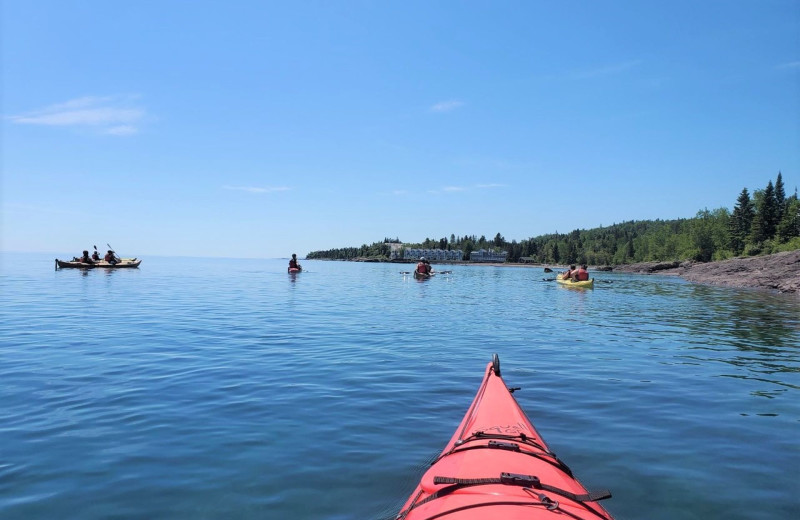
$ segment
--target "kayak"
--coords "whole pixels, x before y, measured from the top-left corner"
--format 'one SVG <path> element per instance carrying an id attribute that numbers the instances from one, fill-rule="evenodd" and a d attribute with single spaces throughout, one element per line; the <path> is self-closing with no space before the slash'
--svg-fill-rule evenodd
<path id="1" fill-rule="evenodd" d="M 290 268 L 292 267 L 288 268 L 288 273 L 293 274 L 294 274 L 298 273 L 302 271 L 302 268 Z"/>
<path id="2" fill-rule="evenodd" d="M 92 264 L 88 264 L 77 261 L 63 261 L 56 258 L 56 264 L 57 268 L 135 268 L 139 266 L 142 260 L 135 258 L 122 258 L 119 262 L 113 264 L 103 261 L 96 261 Z"/>
<path id="3" fill-rule="evenodd" d="M 564 278 L 562 273 L 556 276 L 556 281 L 563 286 L 579 288 L 593 288 L 594 282 L 593 278 L 588 280 L 582 281 L 574 281 L 570 278 Z"/>
<path id="4" fill-rule="evenodd" d="M 597 501 L 612 497 L 608 490 L 588 492 L 567 466 L 552 453 L 517 402 L 501 377 L 499 360 L 496 353 L 487 367 L 476 396 L 452 438 L 424 475 L 394 520 L 477 520 L 482 519 L 525 520 L 549 519 L 570 520 L 578 519 L 609 520 L 613 518 Z"/>
<path id="5" fill-rule="evenodd" d="M 415 279 L 427 279 L 435 275 L 433 274 L 435 273 L 419 273 L 416 269 L 413 274 Z"/>

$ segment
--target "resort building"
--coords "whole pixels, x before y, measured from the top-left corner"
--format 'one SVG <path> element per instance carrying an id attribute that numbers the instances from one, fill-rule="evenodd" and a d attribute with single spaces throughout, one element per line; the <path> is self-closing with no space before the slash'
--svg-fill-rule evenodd
<path id="1" fill-rule="evenodd" d="M 406 259 L 417 260 L 422 257 L 424 257 L 431 261 L 463 261 L 463 251 L 459 250 L 426 249 L 416 248 L 405 248 L 403 251 L 403 257 Z"/>
<path id="2" fill-rule="evenodd" d="M 452 250 L 413 248 L 403 248 L 403 258 L 413 260 L 417 260 L 422 257 L 424 257 L 431 261 L 463 261 L 464 254 L 462 250 Z M 475 262 L 484 262 L 505 263 L 509 252 L 503 251 L 495 251 L 480 249 L 471 253 L 470 257 L 470 261 Z"/>
<path id="3" fill-rule="evenodd" d="M 475 262 L 488 262 L 501 263 L 505 262 L 507 257 L 508 253 L 507 251 L 501 251 L 499 252 L 481 249 L 480 250 L 472 252 L 470 256 L 470 261 Z"/>

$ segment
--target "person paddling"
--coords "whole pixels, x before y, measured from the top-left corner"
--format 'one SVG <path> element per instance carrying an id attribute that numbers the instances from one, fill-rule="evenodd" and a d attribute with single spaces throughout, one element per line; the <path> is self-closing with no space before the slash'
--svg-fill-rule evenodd
<path id="1" fill-rule="evenodd" d="M 82 257 L 78 260 L 82 263 L 89 264 L 94 264 L 94 261 L 90 258 L 88 250 L 84 250 L 82 254 Z"/>
<path id="2" fill-rule="evenodd" d="M 416 274 L 428 276 L 432 274 L 432 268 L 429 262 L 425 257 L 421 257 L 416 267 Z"/>
<path id="3" fill-rule="evenodd" d="M 104 258 L 104 261 L 112 265 L 114 265 L 119 262 L 117 258 L 112 250 L 108 250 L 107 253 Z"/>
<path id="4" fill-rule="evenodd" d="M 296 254 L 292 254 L 292 258 L 290 259 L 289 264 L 288 270 L 291 272 L 291 270 L 295 269 L 299 271 L 303 270 L 302 269 L 301 265 L 298 263 Z"/>
<path id="5" fill-rule="evenodd" d="M 587 264 L 582 264 L 580 268 L 575 270 L 571 272 L 571 277 L 573 281 L 589 281 L 589 274 L 587 268 Z"/>

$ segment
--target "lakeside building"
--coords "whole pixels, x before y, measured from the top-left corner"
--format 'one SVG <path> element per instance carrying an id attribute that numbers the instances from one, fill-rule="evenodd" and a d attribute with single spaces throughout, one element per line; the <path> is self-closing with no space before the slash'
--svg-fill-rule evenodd
<path id="1" fill-rule="evenodd" d="M 460 250 L 425 249 L 417 248 L 405 248 L 403 251 L 403 258 L 417 260 L 421 257 L 424 257 L 431 261 L 462 261 L 464 253 Z"/>
<path id="2" fill-rule="evenodd" d="M 420 257 L 424 257 L 431 261 L 463 261 L 464 253 L 461 249 L 453 250 L 432 249 L 414 248 L 403 248 L 403 258 L 417 261 Z M 503 263 L 507 261 L 508 251 L 495 251 L 480 249 L 471 253 L 470 258 L 470 262 L 484 262 Z"/>
<path id="3" fill-rule="evenodd" d="M 472 252 L 470 256 L 470 261 L 475 262 L 487 262 L 502 263 L 506 261 L 508 253 L 507 251 L 502 251 L 498 252 L 482 249 Z"/>

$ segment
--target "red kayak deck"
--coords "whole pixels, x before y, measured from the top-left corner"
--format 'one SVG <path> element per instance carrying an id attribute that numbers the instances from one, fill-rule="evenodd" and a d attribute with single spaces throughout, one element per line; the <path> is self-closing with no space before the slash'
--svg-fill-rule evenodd
<path id="1" fill-rule="evenodd" d="M 400 520 L 461 520 L 496 519 L 511 520 L 560 519 L 612 519 L 611 515 L 596 501 L 612 496 L 606 491 L 589 493 L 573 475 L 569 468 L 551 452 L 500 377 L 499 361 L 496 355 L 488 365 L 481 385 L 473 402 L 455 433 L 441 454 L 432 464 L 396 518 Z"/>

